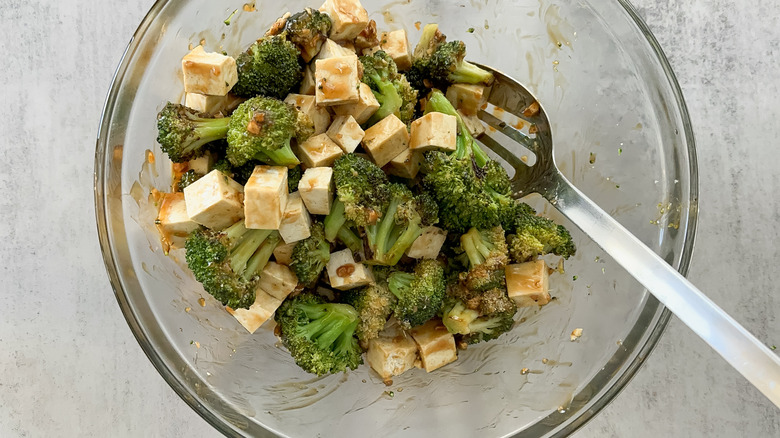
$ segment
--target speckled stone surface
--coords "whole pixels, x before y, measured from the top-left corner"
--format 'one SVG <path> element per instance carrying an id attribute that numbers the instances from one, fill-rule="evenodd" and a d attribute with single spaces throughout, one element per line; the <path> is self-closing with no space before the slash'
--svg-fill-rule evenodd
<path id="1" fill-rule="evenodd" d="M 4 62 L 0 74 L 0 99 L 6 111 L 0 121 L 0 155 L 5 166 L 0 175 L 0 293 L 4 315 L 0 319 L 0 431 L 2 437 L 33 436 L 129 437 L 144 436 L 219 436 L 174 393 L 152 367 L 128 329 L 110 289 L 97 243 L 92 191 L 94 146 L 99 117 L 113 72 L 125 46 L 152 1 L 109 2 L 0 0 L 0 54 Z M 768 345 L 780 344 L 780 294 L 776 279 L 780 258 L 777 244 L 780 180 L 778 161 L 780 130 L 780 15 L 774 0 L 756 0 L 748 4 L 734 0 L 641 0 L 634 2 L 665 49 L 685 93 L 697 137 L 701 187 L 701 208 L 697 245 L 689 278 Z M 684 326 L 674 319 L 645 366 L 610 406 L 577 433 L 577 437 L 780 437 L 780 412 Z"/>

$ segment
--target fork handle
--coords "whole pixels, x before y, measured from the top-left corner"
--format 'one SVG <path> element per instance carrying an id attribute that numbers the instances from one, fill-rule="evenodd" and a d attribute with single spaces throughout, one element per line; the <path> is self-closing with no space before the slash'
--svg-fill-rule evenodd
<path id="1" fill-rule="evenodd" d="M 549 190 L 540 190 L 541 194 L 547 199 L 645 287 L 651 293 L 778 407 L 780 407 L 780 358 L 713 302 L 660 257 L 575 187 L 561 174 L 557 173 L 557 177 L 550 178 Z"/>

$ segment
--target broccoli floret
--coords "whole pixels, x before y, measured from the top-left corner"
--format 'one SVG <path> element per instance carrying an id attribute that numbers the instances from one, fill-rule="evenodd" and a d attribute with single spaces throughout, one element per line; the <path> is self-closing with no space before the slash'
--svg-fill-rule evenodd
<path id="1" fill-rule="evenodd" d="M 377 281 L 377 284 L 342 292 L 341 298 L 344 302 L 353 306 L 358 312 L 360 321 L 357 327 L 356 332 L 358 338 L 364 345 L 372 339 L 376 338 L 378 334 L 384 327 L 389 317 L 392 313 L 392 307 L 396 299 L 384 281 Z"/>
<path id="2" fill-rule="evenodd" d="M 333 165 L 333 175 L 338 199 L 343 203 L 345 218 L 354 222 L 357 226 L 365 227 L 376 223 L 386 208 L 390 195 L 388 178 L 382 170 L 373 163 L 355 154 L 347 154 L 338 158 Z"/>
<path id="3" fill-rule="evenodd" d="M 296 275 L 300 283 L 307 287 L 313 287 L 317 283 L 322 271 L 325 267 L 330 259 L 330 245 L 325 239 L 323 227 L 321 223 L 314 223 L 311 227 L 311 234 L 309 238 L 299 241 L 295 246 L 292 254 L 290 267 Z"/>
<path id="4" fill-rule="evenodd" d="M 394 61 L 386 52 L 380 50 L 374 54 L 360 57 L 363 68 L 363 82 L 370 86 L 379 103 L 380 107 L 367 122 L 365 126 L 370 126 L 390 115 L 395 114 L 405 123 L 411 123 L 417 101 L 417 90 L 413 89 L 403 74 L 400 74 Z"/>
<path id="5" fill-rule="evenodd" d="M 303 293 L 284 301 L 275 314 L 275 320 L 279 325 L 281 335 L 285 345 L 298 365 L 307 372 L 319 375 L 329 374 L 357 368 L 362 362 L 362 352 L 354 335 L 359 322 L 358 312 L 351 305 L 338 303 L 326 303 L 322 297 L 309 293 Z"/>
<path id="6" fill-rule="evenodd" d="M 304 61 L 308 63 L 318 54 L 323 44 L 327 39 L 332 27 L 332 20 L 328 15 L 307 7 L 304 11 L 293 15 L 287 19 L 286 26 L 287 39 L 297 46 L 300 50 L 301 55 Z"/>
<path id="7" fill-rule="evenodd" d="M 300 166 L 296 166 L 288 169 L 288 189 L 289 193 L 292 193 L 298 191 L 298 187 L 299 183 L 302 178 L 303 174 L 303 170 Z"/>
<path id="8" fill-rule="evenodd" d="M 203 284 L 205 290 L 223 304 L 232 308 L 247 308 L 255 301 L 255 287 L 258 273 L 265 267 L 280 239 L 278 232 L 265 230 L 247 230 L 242 220 L 222 232 L 211 230 L 197 230 L 188 237 L 185 246 L 186 250 L 185 259 L 196 279 Z"/>
<path id="9" fill-rule="evenodd" d="M 228 135 L 229 118 L 210 118 L 192 109 L 179 104 L 168 103 L 157 115 L 157 123 L 158 133 L 157 140 L 163 152 L 167 154 L 173 162 L 180 163 L 188 161 L 201 155 L 208 143 L 223 139 Z"/>
<path id="10" fill-rule="evenodd" d="M 240 184 L 245 185 L 252 174 L 255 167 L 260 162 L 250 161 L 241 166 L 234 167 L 227 158 L 221 158 L 214 164 L 213 169 L 219 170 Z"/>
<path id="11" fill-rule="evenodd" d="M 440 86 L 453 83 L 481 84 L 488 85 L 492 84 L 494 77 L 492 73 L 464 60 L 466 53 L 465 43 L 458 41 L 446 42 L 446 38 L 438 29 L 438 25 L 430 24 L 424 28 L 422 36 L 414 52 L 413 68 L 414 84 L 416 88 L 429 86 Z M 429 83 L 425 83 L 427 78 Z"/>
<path id="12" fill-rule="evenodd" d="M 469 344 L 473 344 L 494 339 L 511 329 L 514 323 L 514 316 L 516 312 L 516 304 L 508 298 L 504 290 L 494 289 L 483 294 L 490 295 L 485 301 L 492 301 L 496 303 L 486 310 L 476 308 L 458 298 L 447 297 L 442 307 L 442 321 L 450 333 L 461 336 L 461 340 Z"/>
<path id="13" fill-rule="evenodd" d="M 279 35 L 267 36 L 252 44 L 247 51 L 238 56 L 236 60 L 238 75 L 238 81 L 231 91 L 241 97 L 248 97 L 263 96 L 284 99 L 294 88 L 298 87 L 303 77 L 303 69 L 299 61 L 300 53 L 296 45 L 287 40 L 287 35 L 283 34 Z"/>
<path id="14" fill-rule="evenodd" d="M 504 269 L 508 263 L 509 259 L 504 230 L 499 226 L 486 230 L 480 230 L 473 228 L 461 237 L 461 247 L 468 259 L 469 265 L 469 272 L 460 274 L 460 279 L 468 289 L 476 291 L 483 291 L 500 286 L 504 279 Z"/>
<path id="15" fill-rule="evenodd" d="M 290 140 L 298 135 L 301 131 L 311 127 L 311 121 L 308 117 L 300 118 L 301 113 L 292 106 L 276 99 L 263 97 L 255 97 L 241 104 L 233 113 L 230 120 L 230 127 L 227 137 L 228 142 L 227 157 L 233 166 L 241 166 L 253 160 L 257 160 L 283 166 L 294 166 L 300 163 L 291 148 Z"/>
<path id="16" fill-rule="evenodd" d="M 517 215 L 515 222 L 515 234 L 509 236 L 508 243 L 510 255 L 514 261 L 520 263 L 532 260 L 539 256 L 551 253 L 568 259 L 572 255 L 577 251 L 571 235 L 567 229 L 561 225 L 556 224 L 549 219 L 529 213 Z"/>
<path id="17" fill-rule="evenodd" d="M 354 229 L 354 223 L 348 221 L 345 215 L 345 205 L 337 198 L 335 198 L 330 213 L 324 218 L 325 237 L 330 243 L 339 240 L 353 252 L 360 252 L 363 248 L 363 242 Z"/>
<path id="18" fill-rule="evenodd" d="M 421 260 L 415 267 L 413 273 L 409 273 L 397 271 L 389 275 L 388 280 L 389 289 L 397 299 L 393 307 L 393 312 L 396 318 L 407 328 L 419 326 L 433 317 L 440 311 L 446 291 L 443 268 L 436 260 Z"/>
<path id="19" fill-rule="evenodd" d="M 374 263 L 392 266 L 397 264 L 406 251 L 422 233 L 423 228 L 438 223 L 438 206 L 429 195 L 423 194 L 416 196 L 405 186 L 400 184 L 389 184 L 390 200 L 377 223 L 365 227 L 368 244 L 372 254 L 366 256 Z"/>
<path id="20" fill-rule="evenodd" d="M 190 169 L 182 174 L 179 180 L 176 185 L 179 192 L 181 192 L 187 187 L 202 177 L 203 175 L 194 171 L 194 170 Z"/>

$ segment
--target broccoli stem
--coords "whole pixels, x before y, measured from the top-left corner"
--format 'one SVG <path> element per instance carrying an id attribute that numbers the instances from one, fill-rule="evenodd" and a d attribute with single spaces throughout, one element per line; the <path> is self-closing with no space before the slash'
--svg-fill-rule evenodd
<path id="1" fill-rule="evenodd" d="M 480 264 L 484 263 L 487 257 L 490 253 L 490 249 L 482 238 L 478 230 L 473 227 L 469 232 L 462 236 L 461 242 L 463 249 L 466 253 L 472 268 Z"/>
<path id="2" fill-rule="evenodd" d="M 381 260 L 383 259 L 388 247 L 389 242 L 391 238 L 391 233 L 395 224 L 395 217 L 396 211 L 401 203 L 401 199 L 393 198 L 379 224 L 376 232 L 375 241 L 376 247 L 374 258 Z"/>
<path id="3" fill-rule="evenodd" d="M 422 228 L 418 222 L 411 222 L 394 243 L 390 249 L 384 256 L 384 262 L 388 265 L 396 265 L 406 251 L 422 233 Z"/>
<path id="4" fill-rule="evenodd" d="M 414 274 L 401 272 L 395 272 L 391 274 L 388 280 L 388 286 L 390 290 L 396 297 L 400 299 L 403 294 L 403 290 L 411 286 L 411 284 L 414 279 Z"/>
<path id="5" fill-rule="evenodd" d="M 206 144 L 215 141 L 224 139 L 227 135 L 230 117 L 212 119 L 206 118 L 200 118 L 193 122 L 194 129 L 193 133 L 196 140 L 184 147 L 182 155 L 186 155 L 196 151 Z"/>
<path id="6" fill-rule="evenodd" d="M 474 139 L 462 118 L 451 103 L 440 90 L 435 90 L 430 94 L 426 108 L 426 113 L 431 112 L 439 112 L 456 117 L 459 133 L 457 140 L 457 147 L 454 153 L 455 158 L 461 159 L 471 155 L 476 163 L 480 167 L 484 167 L 490 159 L 487 155 L 479 146 Z"/>
<path id="7" fill-rule="evenodd" d="M 482 84 L 488 84 L 493 81 L 493 74 L 469 62 L 464 60 L 456 68 L 449 76 L 450 80 L 455 83 Z"/>
<path id="8" fill-rule="evenodd" d="M 245 226 L 244 219 L 227 228 L 223 232 L 230 241 L 234 241 L 244 235 L 248 230 Z"/>
<path id="9" fill-rule="evenodd" d="M 329 213 L 324 220 L 324 227 L 326 240 L 330 242 L 334 242 L 347 220 L 345 216 L 345 205 L 336 197 Z"/>
<path id="10" fill-rule="evenodd" d="M 266 150 L 256 155 L 256 159 L 267 162 L 269 161 L 273 164 L 280 166 L 294 167 L 301 163 L 294 153 L 288 141 L 286 145 L 276 150 Z"/>
<path id="11" fill-rule="evenodd" d="M 363 242 L 345 223 L 342 227 L 338 229 L 337 235 L 338 239 L 342 242 L 353 252 L 360 252 L 363 247 Z"/>
<path id="12" fill-rule="evenodd" d="M 316 342 L 319 348 L 324 350 L 328 348 L 345 335 L 354 332 L 358 321 L 358 314 L 351 306 L 344 304 L 334 304 L 333 303 L 318 305 L 302 305 L 301 308 L 311 322 L 300 328 L 301 334 L 311 341 Z M 338 348 L 343 348 L 344 340 L 341 340 L 337 345 Z"/>
<path id="13" fill-rule="evenodd" d="M 229 262 L 230 267 L 235 273 L 244 275 L 246 277 L 245 271 L 247 267 L 247 263 L 269 235 L 272 232 L 265 230 L 248 230 L 242 237 L 239 242 L 231 251 Z"/>
<path id="14" fill-rule="evenodd" d="M 391 82 L 384 80 L 377 74 L 369 76 L 379 91 L 374 91 L 374 94 L 380 104 L 380 107 L 366 123 L 367 127 L 373 125 L 388 116 L 397 112 L 403 104 L 403 102 L 396 88 Z"/>
<path id="15" fill-rule="evenodd" d="M 280 240 L 279 232 L 269 232 L 268 236 L 264 241 L 260 247 L 252 256 L 247 263 L 246 269 L 243 276 L 248 280 L 259 273 L 268 263 L 272 255 Z"/>

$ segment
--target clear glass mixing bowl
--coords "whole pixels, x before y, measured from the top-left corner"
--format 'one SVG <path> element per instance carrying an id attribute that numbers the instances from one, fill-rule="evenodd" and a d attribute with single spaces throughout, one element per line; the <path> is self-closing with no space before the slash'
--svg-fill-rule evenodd
<path id="1" fill-rule="evenodd" d="M 254 12 L 241 1 L 158 1 L 138 28 L 119 67 L 105 107 L 96 153 L 95 186 L 98 228 L 107 269 L 122 311 L 142 347 L 167 382 L 203 417 L 226 435 L 470 437 L 475 436 L 560 436 L 572 432 L 603 408 L 631 378 L 658 340 L 670 313 L 570 223 L 580 250 L 551 281 L 555 301 L 542 309 L 523 312 L 524 322 L 497 341 L 460 351 L 460 360 L 432 374 L 414 369 L 387 386 L 366 366 L 349 373 L 314 379 L 297 368 L 278 342 L 269 323 L 251 337 L 180 267 L 181 253 L 163 254 L 154 225 L 155 209 L 150 190 L 170 187 L 169 164 L 156 146 L 155 116 L 166 100 L 181 100 L 180 60 L 190 45 L 203 41 L 207 49 L 238 54 L 285 12 L 320 6 L 309 1 L 256 1 Z M 552 124 L 558 164 L 575 184 L 681 272 L 687 271 L 693 243 L 697 206 L 696 160 L 690 124 L 678 85 L 665 58 L 650 32 L 627 2 L 606 0 L 470 1 L 362 1 L 381 29 L 407 28 L 413 42 L 420 36 L 414 22 L 438 22 L 449 37 L 466 41 L 470 59 L 495 67 L 527 85 L 544 105 Z M 558 220 L 555 210 L 537 199 L 532 201 Z M 571 342 L 570 333 L 582 327 L 582 337 Z M 229 27 L 222 21 L 238 9 Z"/>

